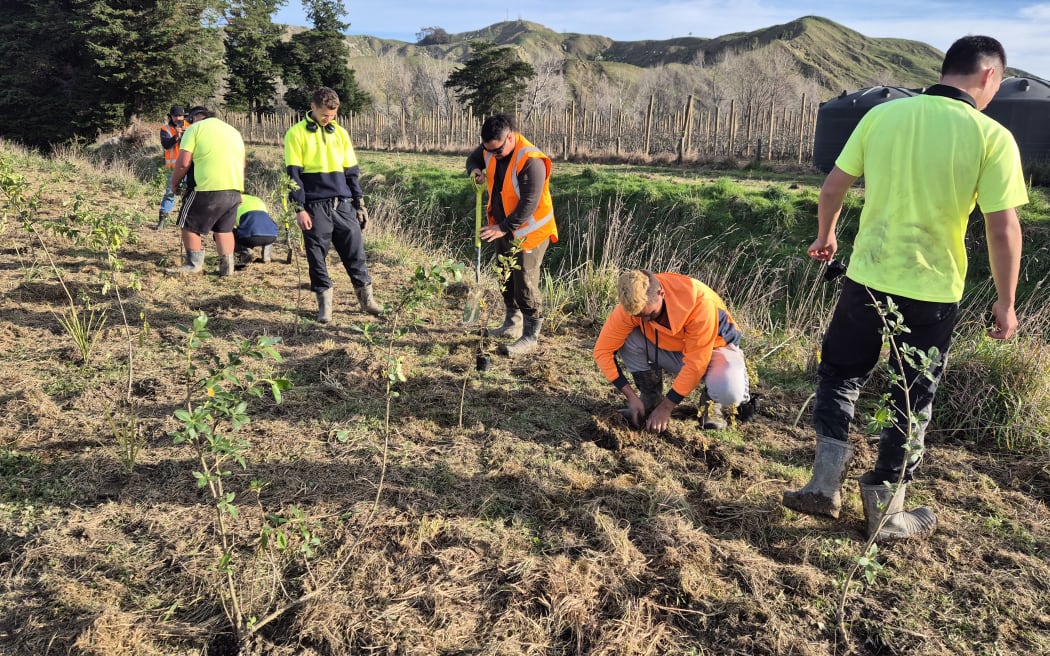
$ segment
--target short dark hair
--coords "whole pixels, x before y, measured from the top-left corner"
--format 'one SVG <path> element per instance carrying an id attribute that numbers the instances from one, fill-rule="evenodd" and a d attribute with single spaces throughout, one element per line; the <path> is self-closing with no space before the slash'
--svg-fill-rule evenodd
<path id="1" fill-rule="evenodd" d="M 507 114 L 496 114 L 487 118 L 482 125 L 481 130 L 481 138 L 483 142 L 496 140 L 502 136 L 506 131 L 514 131 L 516 127 L 513 117 Z"/>
<path id="2" fill-rule="evenodd" d="M 1006 53 L 1001 43 L 992 37 L 975 35 L 969 35 L 956 40 L 949 48 L 944 58 L 941 70 L 941 75 L 969 75 L 977 72 L 988 59 L 996 59 L 1005 70 L 1006 64 Z"/>
<path id="3" fill-rule="evenodd" d="M 193 107 L 186 113 L 185 118 L 192 122 L 196 121 L 199 118 L 210 118 L 215 116 L 214 112 L 205 106 L 199 105 Z"/>
<path id="4" fill-rule="evenodd" d="M 340 108 L 340 100 L 336 91 L 328 87 L 320 87 L 312 94 L 312 101 L 313 105 L 319 108 L 336 109 Z"/>

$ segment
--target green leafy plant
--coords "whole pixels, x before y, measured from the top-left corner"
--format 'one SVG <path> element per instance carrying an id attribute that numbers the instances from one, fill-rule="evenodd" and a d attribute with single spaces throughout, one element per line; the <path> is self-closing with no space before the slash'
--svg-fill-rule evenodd
<path id="1" fill-rule="evenodd" d="M 174 415 L 183 425 L 173 433 L 174 444 L 188 444 L 195 452 L 198 469 L 192 472 L 198 488 L 206 492 L 214 504 L 216 527 L 222 553 L 215 568 L 223 576 L 225 584 L 221 602 L 238 638 L 250 630 L 234 578 L 237 544 L 229 522 L 240 517 L 235 492 L 228 489 L 226 482 L 231 473 L 230 466 L 235 463 L 245 470 L 250 443 L 236 434 L 249 422 L 247 397 L 260 397 L 268 390 L 276 403 L 281 403 L 283 392 L 292 387 L 288 379 L 257 377 L 246 368 L 250 360 L 271 359 L 279 363 L 283 360 L 275 347 L 280 337 L 259 337 L 255 343 L 246 340 L 224 358 L 215 354 L 208 356 L 202 355 L 203 343 L 214 335 L 207 329 L 208 317 L 201 312 L 190 327 L 179 327 L 187 336 L 179 350 L 185 359 L 185 403 Z"/>
<path id="2" fill-rule="evenodd" d="M 924 413 L 915 412 L 911 398 L 911 387 L 907 379 L 890 364 L 895 361 L 903 363 L 932 381 L 934 367 L 942 359 L 938 349 L 932 347 L 926 352 L 904 343 L 901 336 L 910 332 L 897 305 L 891 297 L 887 297 L 885 304 L 872 297 L 873 307 L 883 323 L 882 334 L 883 346 L 889 348 L 890 356 L 886 367 L 890 385 L 902 391 L 904 407 L 899 409 L 903 416 L 899 416 L 891 406 L 889 393 L 883 394 L 868 423 L 868 430 L 875 433 L 892 426 L 905 426 L 906 439 L 903 449 L 904 455 L 898 480 L 886 483 L 892 496 L 899 492 L 906 476 L 907 466 L 920 458 L 923 450 L 921 432 L 929 417 Z M 849 645 L 849 637 L 845 625 L 845 608 L 852 581 L 860 574 L 869 585 L 875 584 L 878 573 L 885 567 L 877 561 L 878 550 L 876 539 L 889 518 L 886 512 L 888 505 L 879 504 L 880 517 L 847 575 L 843 584 L 837 607 L 837 623 L 839 635 Z"/>

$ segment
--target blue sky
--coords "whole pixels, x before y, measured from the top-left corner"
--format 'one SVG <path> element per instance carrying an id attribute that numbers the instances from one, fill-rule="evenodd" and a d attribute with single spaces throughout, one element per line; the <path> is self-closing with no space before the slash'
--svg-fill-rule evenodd
<path id="1" fill-rule="evenodd" d="M 801 0 L 528 0 L 516 3 L 472 2 L 441 0 L 388 0 L 384 2 L 344 1 L 351 26 L 347 32 L 414 42 L 416 33 L 423 27 L 440 27 L 451 33 L 476 30 L 501 21 L 522 19 L 545 25 L 555 31 L 602 35 L 618 40 L 663 39 L 680 36 L 714 37 L 734 32 L 749 31 L 786 22 L 807 15 L 822 16 L 871 37 L 890 37 L 923 41 L 943 51 L 958 37 L 968 34 L 986 34 L 1001 40 L 1007 52 L 1009 64 L 1050 80 L 1050 2 L 1026 2 L 1014 0 L 891 0 L 862 2 L 831 0 L 812 2 Z M 308 26 L 299 0 L 290 0 L 275 18 L 277 22 Z"/>

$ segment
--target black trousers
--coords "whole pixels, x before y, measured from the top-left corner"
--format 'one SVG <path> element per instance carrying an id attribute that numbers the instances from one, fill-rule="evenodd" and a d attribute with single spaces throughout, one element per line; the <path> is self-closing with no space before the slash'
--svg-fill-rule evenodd
<path id="1" fill-rule="evenodd" d="M 315 292 L 321 292 L 333 287 L 326 263 L 329 247 L 334 246 L 354 287 L 359 288 L 372 283 L 367 267 L 361 231 L 355 210 L 348 199 L 333 198 L 309 203 L 305 207 L 313 222 L 312 229 L 303 231 L 304 241 L 309 269 L 310 289 Z"/>
<path id="2" fill-rule="evenodd" d="M 880 480 L 896 481 L 903 467 L 906 471 L 906 480 L 910 480 L 921 459 L 925 430 L 931 414 L 933 401 L 951 343 L 952 333 L 958 317 L 958 303 L 940 303 L 921 301 L 898 296 L 892 297 L 909 331 L 893 337 L 898 349 L 891 349 L 890 366 L 900 379 L 887 389 L 895 421 L 881 431 L 878 456 L 874 469 Z M 861 389 L 873 373 L 883 346 L 883 321 L 873 305 L 876 301 L 885 307 L 889 295 L 866 287 L 846 278 L 822 345 L 814 410 L 814 426 L 817 433 L 825 437 L 845 441 Z M 899 356 L 899 351 L 905 345 L 927 352 L 934 347 L 940 355 L 929 367 L 921 370 L 921 360 Z M 908 407 L 912 416 L 912 451 L 906 463 L 906 446 L 908 442 Z"/>

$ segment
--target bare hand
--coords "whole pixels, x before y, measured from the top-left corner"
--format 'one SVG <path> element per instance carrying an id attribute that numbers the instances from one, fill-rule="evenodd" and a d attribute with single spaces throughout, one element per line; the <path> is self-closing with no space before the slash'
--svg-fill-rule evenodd
<path id="1" fill-rule="evenodd" d="M 1015 334 L 1018 324 L 1014 308 L 1013 306 L 1008 304 L 997 301 L 992 307 L 991 311 L 994 323 L 994 328 L 988 330 L 987 334 L 990 338 L 1004 340 L 1009 339 Z"/>
<path id="2" fill-rule="evenodd" d="M 496 225 L 486 225 L 481 228 L 480 237 L 487 242 L 492 242 L 508 234 Z"/>
<path id="3" fill-rule="evenodd" d="M 672 406 L 665 402 L 657 406 L 650 415 L 647 421 L 646 426 L 651 432 L 658 433 L 668 429 Z"/>
<path id="4" fill-rule="evenodd" d="M 485 177 L 483 173 L 480 169 L 473 169 L 470 174 L 473 178 L 475 185 L 482 185 L 485 181 Z"/>
<path id="5" fill-rule="evenodd" d="M 633 398 L 628 398 L 628 413 L 632 426 L 636 428 L 641 427 L 645 416 L 645 410 L 644 405 L 639 397 L 635 395 Z"/>
<path id="6" fill-rule="evenodd" d="M 296 223 L 301 230 L 311 230 L 313 226 L 310 214 L 306 210 L 301 210 L 296 213 Z"/>
<path id="7" fill-rule="evenodd" d="M 827 262 L 831 261 L 834 257 L 837 251 L 837 240 L 833 235 L 825 239 L 817 238 L 809 247 L 807 252 L 810 257 L 816 260 Z"/>

